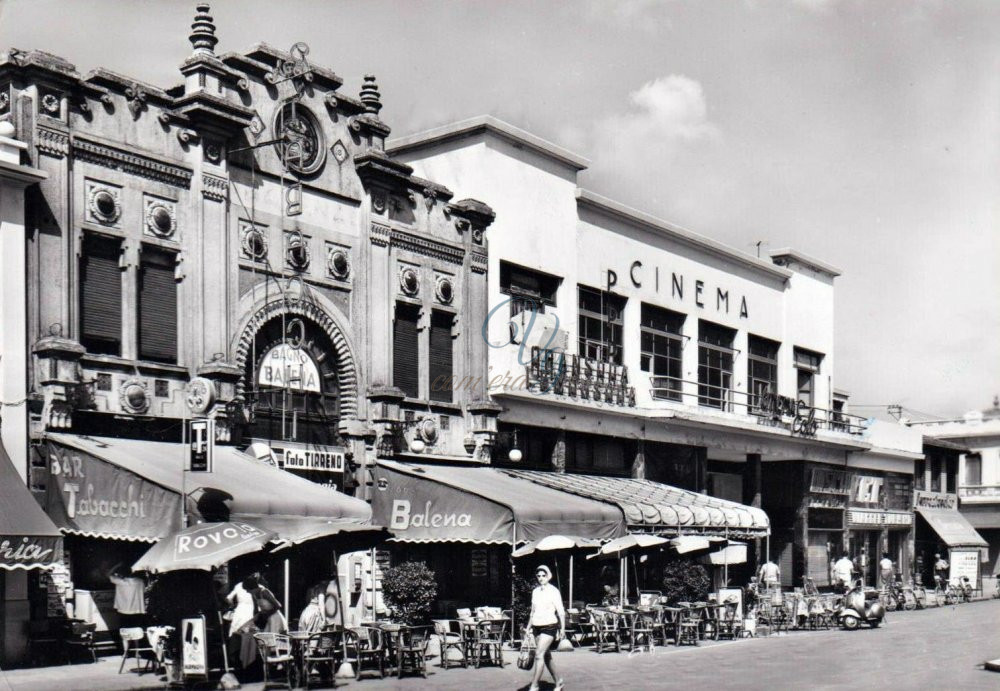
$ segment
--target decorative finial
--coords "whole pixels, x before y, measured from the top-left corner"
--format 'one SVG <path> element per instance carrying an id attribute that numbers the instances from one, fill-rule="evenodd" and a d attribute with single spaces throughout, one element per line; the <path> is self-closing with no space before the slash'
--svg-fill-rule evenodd
<path id="1" fill-rule="evenodd" d="M 196 7 L 196 13 L 189 38 L 196 54 L 203 54 L 214 55 L 214 47 L 218 43 L 218 39 L 215 35 L 216 28 L 213 22 L 213 18 L 209 13 L 211 6 L 207 3 L 199 3 Z"/>
<path id="2" fill-rule="evenodd" d="M 380 94 L 375 76 L 370 74 L 364 76 L 364 82 L 360 91 L 360 99 L 364 105 L 367 112 L 377 115 L 382 107 L 380 100 Z"/>

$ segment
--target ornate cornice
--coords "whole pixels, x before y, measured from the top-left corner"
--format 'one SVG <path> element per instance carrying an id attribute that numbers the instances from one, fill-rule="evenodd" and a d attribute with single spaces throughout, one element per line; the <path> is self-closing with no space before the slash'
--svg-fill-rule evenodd
<path id="1" fill-rule="evenodd" d="M 69 153 L 69 137 L 68 133 L 40 127 L 37 130 L 37 137 L 36 144 L 39 151 L 49 154 L 58 158 L 62 158 Z"/>
<path id="2" fill-rule="evenodd" d="M 391 228 L 385 225 L 373 222 L 371 226 L 370 237 L 372 244 L 382 247 L 389 246 L 391 239 Z"/>
<path id="3" fill-rule="evenodd" d="M 470 261 L 471 268 L 474 273 L 485 274 L 488 268 L 488 259 L 487 255 L 475 252 L 471 253 L 471 263 Z"/>
<path id="4" fill-rule="evenodd" d="M 207 174 L 202 174 L 202 194 L 207 198 L 222 202 L 226 199 L 228 188 L 228 182 L 226 179 Z"/>
<path id="5" fill-rule="evenodd" d="M 135 175 L 159 181 L 177 187 L 188 188 L 193 174 L 190 169 L 147 156 L 81 137 L 77 135 L 72 138 L 72 149 L 74 156 L 82 160 Z"/>
<path id="6" fill-rule="evenodd" d="M 391 230 L 391 241 L 393 246 L 422 255 L 457 264 L 461 264 L 464 258 L 464 250 L 447 244 L 411 234 L 398 230 Z"/>

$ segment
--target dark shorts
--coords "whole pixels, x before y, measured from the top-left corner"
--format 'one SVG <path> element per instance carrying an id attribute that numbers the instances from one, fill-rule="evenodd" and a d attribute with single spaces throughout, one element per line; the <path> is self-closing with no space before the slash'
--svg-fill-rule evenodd
<path id="1" fill-rule="evenodd" d="M 536 638 L 540 635 L 548 635 L 554 639 L 558 637 L 559 627 L 556 623 L 551 625 L 537 626 L 532 626 L 532 633 Z"/>

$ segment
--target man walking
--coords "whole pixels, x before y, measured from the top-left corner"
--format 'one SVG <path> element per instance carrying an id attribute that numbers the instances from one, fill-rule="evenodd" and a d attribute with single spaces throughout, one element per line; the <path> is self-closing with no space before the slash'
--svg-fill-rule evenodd
<path id="1" fill-rule="evenodd" d="M 834 570 L 835 588 L 840 592 L 846 592 L 851 586 L 854 569 L 854 564 L 845 552 L 838 561 L 834 565 Z"/>

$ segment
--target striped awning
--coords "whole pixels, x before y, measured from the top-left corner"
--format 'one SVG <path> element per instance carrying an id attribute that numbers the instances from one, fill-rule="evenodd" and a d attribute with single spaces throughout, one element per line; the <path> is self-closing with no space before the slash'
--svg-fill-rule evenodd
<path id="1" fill-rule="evenodd" d="M 527 470 L 504 470 L 510 475 L 580 496 L 617 505 L 624 513 L 629 528 L 671 533 L 677 533 L 694 531 L 710 535 L 741 535 L 760 538 L 770 533 L 770 524 L 766 513 L 760 509 L 655 482 L 649 480 Z"/>

